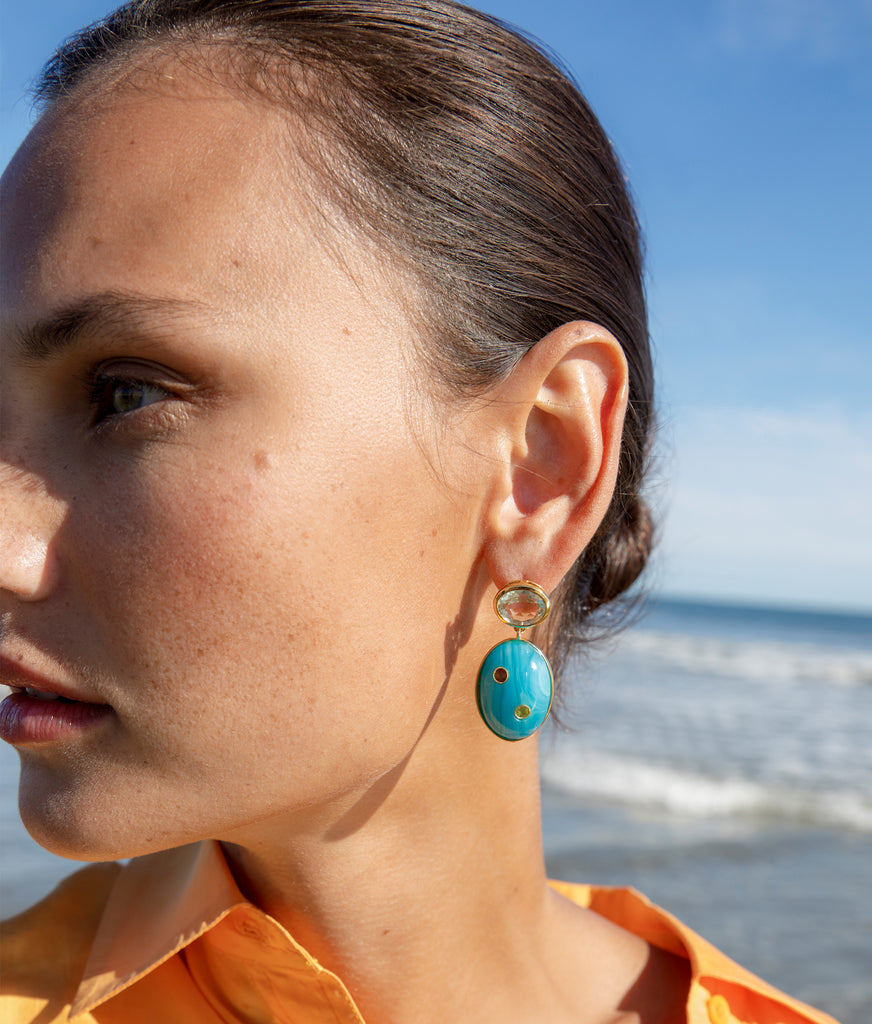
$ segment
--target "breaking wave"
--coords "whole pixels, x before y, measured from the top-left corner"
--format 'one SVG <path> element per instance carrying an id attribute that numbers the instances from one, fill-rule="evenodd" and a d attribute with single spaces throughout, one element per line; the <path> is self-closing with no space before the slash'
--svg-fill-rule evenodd
<path id="1" fill-rule="evenodd" d="M 872 650 L 856 648 L 829 648 L 817 645 L 773 640 L 743 640 L 691 634 L 649 630 L 638 630 L 627 634 L 620 645 L 627 654 L 644 659 L 647 665 L 676 669 L 688 673 L 720 676 L 751 681 L 810 682 L 847 686 L 872 685 Z"/>
<path id="2" fill-rule="evenodd" d="M 591 800 L 688 818 L 722 818 L 731 817 L 790 822 L 848 829 L 861 832 L 872 832 L 872 797 L 858 792 L 804 789 L 764 783 L 740 777 L 717 778 L 668 766 L 601 753 L 566 750 L 544 756 L 541 772 L 543 782 L 556 789 Z"/>

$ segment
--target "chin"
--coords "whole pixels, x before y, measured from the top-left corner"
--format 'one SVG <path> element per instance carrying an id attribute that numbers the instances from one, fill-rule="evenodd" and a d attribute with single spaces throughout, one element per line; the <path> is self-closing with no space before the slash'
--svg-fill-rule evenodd
<path id="1" fill-rule="evenodd" d="M 114 841 L 112 836 L 94 836 L 92 827 L 82 828 L 71 818 L 61 819 L 41 808 L 35 809 L 21 802 L 20 809 L 22 821 L 30 836 L 41 846 L 56 856 L 78 861 L 104 862 L 122 859 L 130 855 L 125 851 L 124 844 Z"/>
<path id="2" fill-rule="evenodd" d="M 119 860 L 141 855 L 190 841 L 187 837 L 166 843 L 148 831 L 149 814 L 138 814 L 123 794 L 107 792 L 101 787 L 94 790 L 78 781 L 66 786 L 46 770 L 22 770 L 19 792 L 19 811 L 24 826 L 35 841 L 51 853 L 67 859 L 96 862 Z"/>

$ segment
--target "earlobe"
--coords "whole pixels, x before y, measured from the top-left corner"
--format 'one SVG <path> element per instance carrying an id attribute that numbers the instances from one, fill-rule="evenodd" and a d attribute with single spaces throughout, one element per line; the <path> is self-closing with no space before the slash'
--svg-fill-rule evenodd
<path id="1" fill-rule="evenodd" d="M 501 428 L 509 432 L 501 478 L 488 511 L 485 559 L 497 588 L 515 579 L 533 579 L 551 592 L 596 532 L 610 504 L 616 480 L 628 386 L 627 364 L 619 343 L 605 328 L 586 322 L 573 322 L 556 329 L 532 348 L 502 387 L 500 408 L 506 410 Z"/>

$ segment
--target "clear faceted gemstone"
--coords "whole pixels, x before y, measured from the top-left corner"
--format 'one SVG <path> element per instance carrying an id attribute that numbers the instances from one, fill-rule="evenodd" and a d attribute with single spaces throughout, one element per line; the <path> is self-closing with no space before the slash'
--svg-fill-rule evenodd
<path id="1" fill-rule="evenodd" d="M 497 613 L 503 621 L 515 628 L 528 628 L 542 621 L 548 613 L 548 604 L 541 594 L 529 587 L 523 585 L 519 585 L 505 591 L 498 596 L 496 604 Z"/>

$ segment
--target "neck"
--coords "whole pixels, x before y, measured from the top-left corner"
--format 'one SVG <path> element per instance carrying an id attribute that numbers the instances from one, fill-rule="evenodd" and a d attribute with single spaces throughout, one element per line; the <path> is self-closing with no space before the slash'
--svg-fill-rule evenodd
<path id="1" fill-rule="evenodd" d="M 224 840 L 228 858 L 245 895 L 280 922 L 308 951 L 345 981 L 368 1020 L 422 1021 L 422 1007 L 435 1007 L 437 1019 L 469 1020 L 470 989 L 505 992 L 509 981 L 530 969 L 533 951 L 547 927 L 552 901 L 544 879 L 535 742 L 471 744 L 452 753 L 461 769 L 434 771 L 434 752 L 425 737 L 403 765 L 306 827 L 275 819 Z M 455 995 L 466 1009 L 451 1015 L 445 1001 Z"/>

